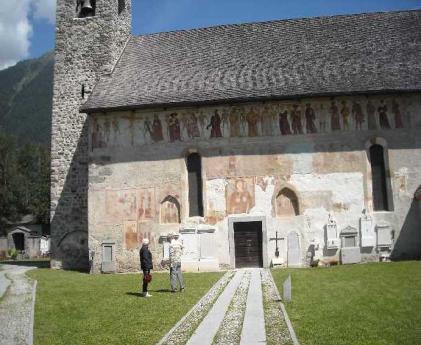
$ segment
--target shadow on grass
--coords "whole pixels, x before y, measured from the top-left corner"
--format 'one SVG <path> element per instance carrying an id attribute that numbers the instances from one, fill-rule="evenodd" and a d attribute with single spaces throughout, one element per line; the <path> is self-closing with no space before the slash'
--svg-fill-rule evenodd
<path id="1" fill-rule="evenodd" d="M 172 290 L 168 289 L 160 289 L 154 290 L 148 289 L 148 292 L 161 294 L 164 293 L 173 293 Z M 139 297 L 143 297 L 143 294 L 140 292 L 126 292 L 126 295 Z"/>

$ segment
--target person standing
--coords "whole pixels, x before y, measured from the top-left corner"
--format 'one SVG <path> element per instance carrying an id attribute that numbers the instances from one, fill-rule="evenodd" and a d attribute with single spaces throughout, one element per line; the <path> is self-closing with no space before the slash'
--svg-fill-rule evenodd
<path id="1" fill-rule="evenodd" d="M 153 268 L 152 255 L 148 247 L 149 243 L 149 241 L 146 237 L 142 242 L 142 246 L 139 253 L 141 266 L 141 270 L 143 271 L 143 282 L 142 291 L 143 297 L 151 297 L 153 296 L 148 293 L 148 285 L 151 280 L 150 270 L 154 269 Z"/>
<path id="2" fill-rule="evenodd" d="M 176 293 L 177 287 L 177 280 L 178 282 L 181 293 L 185 288 L 181 268 L 181 259 L 183 247 L 182 243 L 177 239 L 175 234 L 171 233 L 169 236 L 170 243 L 169 250 L 170 269 L 170 273 L 171 291 Z"/>

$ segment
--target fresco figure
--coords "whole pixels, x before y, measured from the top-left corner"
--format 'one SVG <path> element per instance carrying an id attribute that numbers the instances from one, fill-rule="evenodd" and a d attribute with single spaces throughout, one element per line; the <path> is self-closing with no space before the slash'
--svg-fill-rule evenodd
<path id="1" fill-rule="evenodd" d="M 188 113 L 190 114 L 186 114 L 185 121 L 185 125 L 187 132 L 187 134 L 190 139 L 194 139 L 195 138 L 200 137 L 200 133 L 197 119 L 194 113 L 192 112 Z"/>
<path id="2" fill-rule="evenodd" d="M 339 113 L 339 110 L 334 100 L 333 102 L 332 100 L 330 109 L 331 119 L 331 127 L 332 131 L 336 131 L 341 129 Z"/>
<path id="3" fill-rule="evenodd" d="M 224 108 L 222 112 L 222 128 L 223 136 L 228 136 L 229 132 L 229 117 L 230 111 L 229 113 L 228 109 Z"/>
<path id="4" fill-rule="evenodd" d="M 395 128 L 404 128 L 402 115 L 400 110 L 399 105 L 395 99 L 393 99 L 392 104 L 392 111 L 394 115 L 395 124 Z"/>
<path id="5" fill-rule="evenodd" d="M 383 100 L 380 101 L 380 106 L 378 107 L 379 121 L 380 127 L 383 129 L 391 129 L 387 113 L 387 107 Z"/>
<path id="6" fill-rule="evenodd" d="M 369 99 L 367 103 L 367 108 L 366 106 L 367 112 L 368 124 L 368 128 L 369 130 L 373 130 L 377 129 L 377 126 L 375 114 L 376 110 L 370 99 Z"/>
<path id="7" fill-rule="evenodd" d="M 240 136 L 246 136 L 247 121 L 245 112 L 245 108 L 244 107 L 240 107 L 242 108 L 239 108 L 240 126 Z"/>
<path id="8" fill-rule="evenodd" d="M 237 107 L 233 107 L 229 115 L 230 129 L 230 137 L 239 137 L 240 135 L 240 123 L 239 110 Z"/>
<path id="9" fill-rule="evenodd" d="M 280 112 L 279 115 L 279 124 L 280 130 L 282 135 L 292 135 L 290 125 L 288 118 L 288 112 L 286 109 L 284 112 Z"/>
<path id="10" fill-rule="evenodd" d="M 207 129 L 211 128 L 211 133 L 210 138 L 215 138 L 222 137 L 221 128 L 221 119 L 217 109 L 215 112 L 213 116 L 212 116 L 209 124 L 207 127 Z"/>
<path id="11" fill-rule="evenodd" d="M 198 120 L 200 128 L 201 136 L 205 137 L 205 131 L 207 120 L 207 115 L 202 111 L 201 110 L 198 116 Z"/>
<path id="12" fill-rule="evenodd" d="M 234 192 L 230 195 L 229 202 L 229 213 L 232 214 L 248 213 L 253 206 L 253 202 L 252 195 L 248 192 L 246 182 L 243 180 L 235 180 L 235 188 Z"/>
<path id="13" fill-rule="evenodd" d="M 148 137 L 153 140 L 152 137 L 152 130 L 151 126 L 152 126 L 151 122 L 148 116 L 145 116 L 144 122 L 143 125 L 143 134 L 145 139 L 145 143 L 147 143 L 149 142 Z"/>
<path id="14" fill-rule="evenodd" d="M 307 103 L 306 106 L 305 114 L 306 120 L 306 132 L 309 133 L 317 133 L 317 129 L 315 123 L 316 117 L 314 109 L 311 107 L 310 103 Z"/>
<path id="15" fill-rule="evenodd" d="M 272 112 L 271 108 L 267 103 L 263 108 L 261 115 L 262 136 L 272 136 L 273 134 Z"/>
<path id="16" fill-rule="evenodd" d="M 303 134 L 303 130 L 301 120 L 301 112 L 298 108 L 298 106 L 299 105 L 295 104 L 293 105 L 293 109 L 291 113 L 291 120 L 293 133 L 296 135 L 297 134 Z"/>
<path id="17" fill-rule="evenodd" d="M 324 108 L 322 102 L 319 106 L 319 121 L 320 131 L 324 133 L 327 131 L 326 126 L 326 125 L 328 121 L 326 113 L 324 112 Z"/>
<path id="18" fill-rule="evenodd" d="M 341 113 L 343 125 L 343 129 L 345 130 L 349 130 L 349 123 L 350 111 L 345 100 L 344 100 L 340 103 L 342 103 Z"/>
<path id="19" fill-rule="evenodd" d="M 355 100 L 354 99 L 352 106 L 352 113 L 354 117 L 355 121 L 355 128 L 358 130 L 362 130 L 362 125 L 364 121 L 364 115 L 360 103 Z"/>
<path id="20" fill-rule="evenodd" d="M 105 117 L 104 126 L 105 138 L 105 142 L 108 143 L 110 142 L 111 130 L 111 126 L 110 119 L 107 117 Z"/>
<path id="21" fill-rule="evenodd" d="M 163 140 L 163 133 L 162 124 L 157 114 L 154 114 L 154 118 L 152 123 L 152 127 L 151 129 L 149 124 L 148 126 L 149 130 L 148 130 L 152 139 L 154 142 L 158 142 Z M 145 122 L 145 127 L 146 125 L 146 120 Z"/>
<path id="22" fill-rule="evenodd" d="M 119 122 L 117 118 L 115 116 L 112 120 L 112 125 L 114 136 L 114 140 L 113 138 L 114 144 L 116 144 L 118 140 L 118 136 L 121 134 Z"/>
<path id="23" fill-rule="evenodd" d="M 251 107 L 250 111 L 249 112 L 246 117 L 246 118 L 248 125 L 248 136 L 250 137 L 254 137 L 258 136 L 258 125 L 259 117 L 254 107 Z"/>
<path id="24" fill-rule="evenodd" d="M 169 137 L 171 142 L 178 141 L 176 140 L 181 141 L 181 133 L 180 124 L 178 118 L 178 114 L 176 113 L 172 113 L 168 116 L 167 120 L 168 130 Z"/>

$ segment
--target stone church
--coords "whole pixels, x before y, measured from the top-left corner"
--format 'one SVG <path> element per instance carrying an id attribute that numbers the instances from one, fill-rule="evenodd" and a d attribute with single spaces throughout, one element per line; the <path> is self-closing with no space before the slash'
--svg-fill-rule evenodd
<path id="1" fill-rule="evenodd" d="M 51 223 L 53 267 L 79 269 L 90 267 L 92 272 L 116 272 L 133 271 L 139 268 L 138 249 L 143 238 L 150 238 L 156 269 L 161 269 L 168 255 L 167 233 L 178 232 L 184 243 L 183 268 L 194 271 L 253 266 L 302 266 L 400 259 L 421 258 L 421 10 L 334 16 L 229 25 L 135 36 L 131 34 L 131 0 L 58 0 L 52 129 Z"/>

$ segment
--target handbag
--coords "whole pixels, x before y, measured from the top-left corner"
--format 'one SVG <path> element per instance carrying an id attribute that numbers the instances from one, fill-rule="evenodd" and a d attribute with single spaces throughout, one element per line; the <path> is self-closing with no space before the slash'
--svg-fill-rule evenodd
<path id="1" fill-rule="evenodd" d="M 147 283 L 150 283 L 152 280 L 152 275 L 150 274 L 145 274 L 143 278 L 143 281 Z"/>

